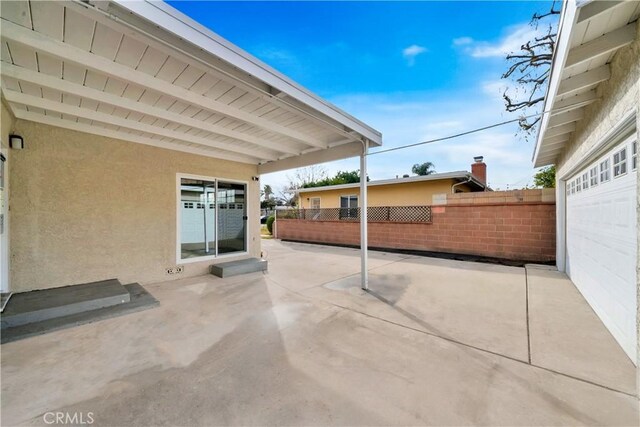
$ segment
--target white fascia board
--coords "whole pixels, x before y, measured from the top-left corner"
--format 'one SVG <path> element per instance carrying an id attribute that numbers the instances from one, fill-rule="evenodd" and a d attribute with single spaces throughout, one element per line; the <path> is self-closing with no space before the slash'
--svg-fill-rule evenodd
<path id="1" fill-rule="evenodd" d="M 319 150 L 296 156 L 289 157 L 274 161 L 263 163 L 258 166 L 258 173 L 263 174 L 298 168 L 353 157 L 360 156 L 363 151 L 363 143 L 356 141 L 340 145 L 331 148 Z"/>
<path id="2" fill-rule="evenodd" d="M 307 105 L 319 113 L 331 118 L 358 133 L 369 140 L 371 146 L 381 146 L 383 134 L 317 96 L 256 58 L 216 34 L 212 31 L 162 1 L 156 1 L 142 0 L 138 1 L 124 0 L 111 0 L 118 6 L 140 17 L 198 47 L 204 51 L 219 58 L 245 72 L 261 80 L 270 86 Z"/>
<path id="3" fill-rule="evenodd" d="M 560 83 L 561 83 L 563 70 L 568 56 L 572 32 L 578 11 L 578 7 L 575 0 L 566 0 L 563 4 L 562 14 L 558 29 L 558 35 L 555 52 L 553 58 L 550 79 L 547 93 L 545 96 L 543 111 L 548 111 L 552 109 Z M 532 160 L 536 167 L 545 166 L 538 164 L 538 158 L 551 114 L 549 113 L 543 115 L 540 125 Z"/>

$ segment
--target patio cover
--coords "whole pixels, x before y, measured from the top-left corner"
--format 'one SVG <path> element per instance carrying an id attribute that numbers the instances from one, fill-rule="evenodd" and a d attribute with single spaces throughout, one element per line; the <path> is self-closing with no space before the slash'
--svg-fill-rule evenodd
<path id="1" fill-rule="evenodd" d="M 1 57 L 2 93 L 15 117 L 70 129 L 200 155 L 259 165 L 258 172 L 265 173 L 361 155 L 366 144 L 372 147 L 382 145 L 380 133 L 320 98 L 162 1 L 1 1 Z"/>
<path id="2" fill-rule="evenodd" d="M 320 98 L 257 59 L 163 2 L 110 0 L 106 1 L 1 1 L 1 59 L 2 95 L 17 118 L 108 137 L 206 156 L 258 165 L 258 174 L 273 172 L 360 155 L 362 195 L 361 201 L 362 287 L 367 287 L 366 155 L 368 148 L 382 145 L 382 134 Z"/>

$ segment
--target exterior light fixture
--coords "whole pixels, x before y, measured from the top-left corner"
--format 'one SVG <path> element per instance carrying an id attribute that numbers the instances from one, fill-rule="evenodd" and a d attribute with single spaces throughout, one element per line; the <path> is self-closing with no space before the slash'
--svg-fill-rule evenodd
<path id="1" fill-rule="evenodd" d="M 24 148 L 24 141 L 22 137 L 18 135 L 12 135 L 9 135 L 9 142 L 10 148 L 20 150 Z"/>

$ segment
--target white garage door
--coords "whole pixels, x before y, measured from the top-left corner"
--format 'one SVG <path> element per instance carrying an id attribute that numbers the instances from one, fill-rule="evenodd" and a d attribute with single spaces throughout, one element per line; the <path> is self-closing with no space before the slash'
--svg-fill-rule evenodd
<path id="1" fill-rule="evenodd" d="M 637 335 L 636 326 L 637 300 L 636 296 L 637 230 L 636 226 L 637 170 L 637 143 L 632 139 L 628 139 L 586 167 L 567 181 L 567 273 L 597 314 L 635 364 Z"/>

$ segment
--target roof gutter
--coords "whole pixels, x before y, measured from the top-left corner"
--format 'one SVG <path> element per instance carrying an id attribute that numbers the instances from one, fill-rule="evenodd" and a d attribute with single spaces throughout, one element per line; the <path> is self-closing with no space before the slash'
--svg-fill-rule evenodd
<path id="1" fill-rule="evenodd" d="M 472 175 L 469 175 L 468 179 L 465 181 L 460 182 L 452 185 L 451 190 L 453 195 L 454 193 L 455 195 L 455 187 L 465 184 L 467 184 L 474 180 Z"/>

